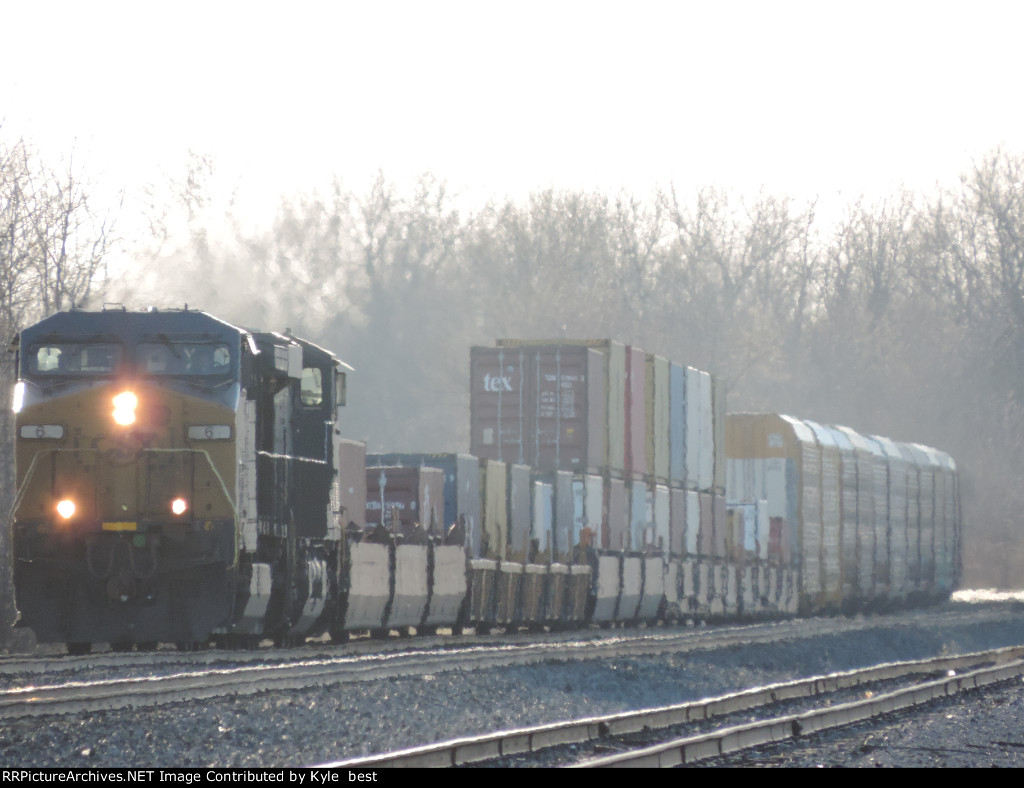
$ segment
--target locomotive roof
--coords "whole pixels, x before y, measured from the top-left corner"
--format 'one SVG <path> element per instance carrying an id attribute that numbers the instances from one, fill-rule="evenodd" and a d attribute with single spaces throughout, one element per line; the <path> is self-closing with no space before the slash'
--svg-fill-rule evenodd
<path id="1" fill-rule="evenodd" d="M 101 311 L 72 310 L 56 313 L 23 330 L 20 335 L 26 340 L 53 335 L 96 335 L 113 336 L 130 341 L 157 334 L 192 335 L 225 338 L 233 334 L 239 337 L 248 332 L 204 312 L 196 310 L 157 310 L 133 312 L 121 309 L 106 309 Z"/>
<path id="2" fill-rule="evenodd" d="M 283 344 L 294 342 L 316 353 L 321 353 L 338 365 L 350 370 L 352 369 L 330 351 L 315 344 L 287 333 L 265 332 L 236 326 L 200 310 L 188 309 L 151 309 L 144 311 L 132 311 L 119 307 L 115 309 L 109 308 L 97 311 L 75 310 L 58 312 L 24 329 L 12 343 L 12 348 L 17 347 L 20 338 L 27 342 L 41 337 L 54 336 L 84 335 L 114 337 L 131 342 L 158 334 L 188 336 L 195 339 L 210 338 L 226 339 L 233 336 L 239 339 L 248 335 Z"/>

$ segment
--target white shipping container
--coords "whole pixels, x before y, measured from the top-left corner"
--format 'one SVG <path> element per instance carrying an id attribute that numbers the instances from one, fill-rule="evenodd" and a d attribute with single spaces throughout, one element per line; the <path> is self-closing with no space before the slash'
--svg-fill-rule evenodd
<path id="1" fill-rule="evenodd" d="M 550 557 L 553 547 L 553 498 L 554 492 L 552 484 L 537 480 L 532 483 L 532 506 L 533 512 L 531 538 L 536 542 L 539 551 L 546 552 Z"/>
<path id="2" fill-rule="evenodd" d="M 599 547 L 602 543 L 603 503 L 603 489 L 604 481 L 602 477 L 590 474 L 574 476 L 573 481 L 574 514 L 573 537 L 573 546 L 581 544 L 583 529 L 590 529 L 590 546 Z"/>
<path id="3" fill-rule="evenodd" d="M 685 547 L 687 555 L 694 556 L 698 554 L 700 519 L 700 504 L 699 493 L 695 491 L 687 491 L 686 496 L 686 520 Z"/>
<path id="4" fill-rule="evenodd" d="M 653 491 L 654 499 L 654 544 L 657 549 L 665 554 L 669 553 L 670 543 L 670 491 L 668 487 L 663 485 L 656 485 Z"/>
<path id="5" fill-rule="evenodd" d="M 668 482 L 670 471 L 670 434 L 671 414 L 670 375 L 669 360 L 649 353 L 646 357 L 646 383 L 645 387 L 646 421 L 645 425 L 647 432 L 645 441 L 647 473 L 653 475 L 660 481 Z"/>
<path id="6" fill-rule="evenodd" d="M 698 487 L 702 491 L 710 491 L 714 488 L 715 455 L 715 441 L 714 402 L 712 390 L 712 381 L 709 373 L 701 372 L 699 378 L 700 438 Z"/>
<path id="7" fill-rule="evenodd" d="M 726 455 L 725 428 L 727 404 L 726 394 L 727 386 L 724 380 L 715 376 L 711 376 L 712 388 L 713 418 L 712 444 L 713 462 L 713 488 L 720 493 L 725 493 Z"/>
<path id="8" fill-rule="evenodd" d="M 685 425 L 685 485 L 688 489 L 697 490 L 700 486 L 701 409 L 700 405 L 701 371 L 691 367 L 685 367 L 685 404 L 686 410 Z"/>
<path id="9" fill-rule="evenodd" d="M 626 549 L 633 550 L 641 550 L 645 543 L 645 533 L 650 522 L 649 518 L 648 491 L 647 485 L 641 479 L 637 478 L 628 485 L 629 503 L 629 539 Z"/>

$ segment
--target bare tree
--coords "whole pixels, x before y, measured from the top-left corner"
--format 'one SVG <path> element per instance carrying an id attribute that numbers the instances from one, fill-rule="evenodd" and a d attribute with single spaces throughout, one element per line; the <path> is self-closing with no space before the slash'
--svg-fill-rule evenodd
<path id="1" fill-rule="evenodd" d="M 27 323 L 89 299 L 103 275 L 107 254 L 113 242 L 112 218 L 94 212 L 88 189 L 70 160 L 58 171 L 46 166 L 23 139 L 10 144 L 0 137 L 0 337 L 8 341 Z M 16 373 L 11 353 L 0 354 L 0 511 L 8 512 L 12 503 L 14 478 L 10 397 Z M 14 606 L 9 573 L 5 572 L 0 594 L 0 621 L 12 617 Z M 10 552 L 5 529 L 0 537 L 0 566 L 7 566 Z"/>

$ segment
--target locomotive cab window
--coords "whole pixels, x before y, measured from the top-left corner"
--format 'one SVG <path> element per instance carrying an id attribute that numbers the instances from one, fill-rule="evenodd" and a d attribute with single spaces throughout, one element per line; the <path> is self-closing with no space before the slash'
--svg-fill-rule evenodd
<path id="1" fill-rule="evenodd" d="M 33 346 L 25 357 L 26 373 L 50 376 L 75 375 L 106 375 L 116 372 L 120 364 L 122 356 L 121 347 L 115 343 L 47 343 Z"/>
<path id="2" fill-rule="evenodd" d="M 175 376 L 179 375 L 194 376 L 217 376 L 227 374 L 231 371 L 231 357 L 228 345 L 221 343 L 203 343 L 164 341 L 139 344 L 136 350 L 136 362 L 141 369 L 149 374 L 161 376 Z"/>
<path id="3" fill-rule="evenodd" d="M 322 370 L 315 367 L 303 367 L 300 388 L 300 396 L 302 405 L 306 407 L 317 407 L 323 404 L 323 383 Z"/>

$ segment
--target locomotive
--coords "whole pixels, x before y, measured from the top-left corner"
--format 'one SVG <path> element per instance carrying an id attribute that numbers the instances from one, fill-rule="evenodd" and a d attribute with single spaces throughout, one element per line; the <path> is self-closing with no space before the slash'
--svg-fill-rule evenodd
<path id="1" fill-rule="evenodd" d="M 66 642 L 71 652 L 86 652 L 94 641 L 118 647 L 162 642 L 203 643 L 215 630 L 241 637 L 282 637 L 323 617 L 331 594 L 327 566 L 337 564 L 343 506 L 337 482 L 339 447 L 335 408 L 344 404 L 346 366 L 316 345 L 282 334 L 247 331 L 188 308 L 182 310 L 137 312 L 122 310 L 60 312 L 22 331 L 16 342 L 18 377 L 14 398 L 17 488 L 12 527 L 15 591 L 22 624 L 32 629 L 40 642 Z"/>
<path id="2" fill-rule="evenodd" d="M 23 330 L 15 341 L 18 375 L 14 397 L 17 483 L 10 533 L 19 625 L 31 628 L 39 642 L 63 642 L 71 653 L 85 653 L 97 642 L 124 650 L 171 642 L 186 650 L 210 642 L 251 646 L 267 638 L 283 645 L 326 634 L 338 643 L 352 634 L 527 627 L 559 628 L 649 621 L 763 617 L 933 601 L 952 591 L 960 546 L 955 462 L 942 452 L 776 416 L 726 416 L 724 390 L 713 377 L 613 341 L 504 341 L 471 352 L 472 454 L 369 454 L 363 443 L 344 438 L 340 424 L 350 367 L 327 350 L 290 334 L 247 330 L 190 308 L 133 312 L 121 307 L 59 313 Z"/>

